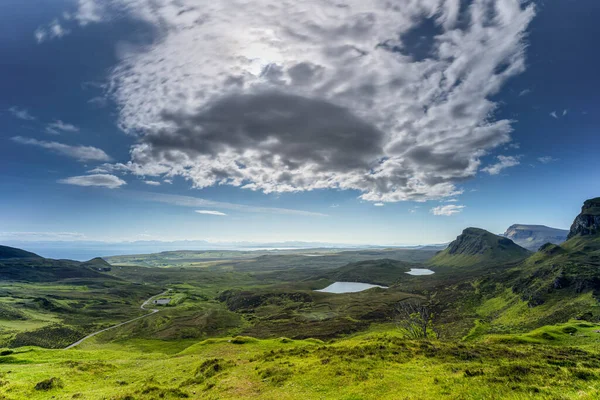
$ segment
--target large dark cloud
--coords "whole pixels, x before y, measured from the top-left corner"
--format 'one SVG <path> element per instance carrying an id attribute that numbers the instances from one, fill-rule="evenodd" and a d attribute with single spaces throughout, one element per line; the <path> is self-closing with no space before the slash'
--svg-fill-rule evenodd
<path id="1" fill-rule="evenodd" d="M 347 109 L 319 99 L 311 99 L 296 95 L 273 92 L 255 94 L 238 94 L 225 97 L 195 114 L 179 113 L 163 113 L 163 119 L 170 127 L 144 136 L 144 142 L 150 145 L 154 154 L 177 150 L 193 155 L 214 155 L 230 150 L 240 154 L 247 150 L 258 150 L 263 156 L 262 162 L 267 163 L 274 157 L 278 157 L 289 170 L 296 170 L 307 163 L 317 165 L 316 171 L 326 171 L 345 172 L 357 169 L 368 170 L 369 166 L 376 162 L 383 152 L 384 135 L 377 128 L 354 115 Z"/>

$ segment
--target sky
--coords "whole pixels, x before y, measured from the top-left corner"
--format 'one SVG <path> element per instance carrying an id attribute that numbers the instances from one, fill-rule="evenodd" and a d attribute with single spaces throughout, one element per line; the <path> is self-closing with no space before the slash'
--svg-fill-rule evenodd
<path id="1" fill-rule="evenodd" d="M 0 3 L 0 240 L 63 241 L 207 240 L 217 242 L 244 241 L 303 241 L 357 244 L 406 245 L 449 242 L 469 225 L 500 233 L 514 223 L 569 227 L 585 199 L 599 196 L 600 56 L 598 49 L 600 3 L 595 0 L 524 1 L 520 0 L 336 0 L 253 0 L 71 0 L 5 0 Z"/>

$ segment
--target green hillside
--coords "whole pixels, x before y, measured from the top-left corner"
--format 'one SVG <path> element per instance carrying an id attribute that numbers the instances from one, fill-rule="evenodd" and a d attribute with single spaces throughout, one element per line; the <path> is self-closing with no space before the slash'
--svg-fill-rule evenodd
<path id="1" fill-rule="evenodd" d="M 0 260 L 4 259 L 23 258 L 42 258 L 38 255 L 21 249 L 5 246 L 0 245 Z"/>
<path id="2" fill-rule="evenodd" d="M 447 248 L 436 255 L 426 263 L 430 265 L 441 267 L 462 267 L 499 265 L 517 262 L 524 259 L 531 253 L 527 250 L 517 245 L 509 239 L 491 233 L 482 229 L 474 228 L 467 228 Z"/>

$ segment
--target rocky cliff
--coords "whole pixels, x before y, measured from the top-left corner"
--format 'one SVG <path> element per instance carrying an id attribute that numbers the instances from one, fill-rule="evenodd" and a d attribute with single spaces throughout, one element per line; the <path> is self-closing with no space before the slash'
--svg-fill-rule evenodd
<path id="1" fill-rule="evenodd" d="M 566 241 L 569 231 L 567 230 L 553 228 L 542 225 L 534 225 L 516 224 L 509 227 L 503 235 L 511 240 L 520 246 L 532 251 L 537 251 L 542 246 L 547 243 L 560 244 Z"/>
<path id="2" fill-rule="evenodd" d="M 575 219 L 570 229 L 568 237 L 569 239 L 578 235 L 583 236 L 600 234 L 600 197 L 599 197 L 585 201 L 580 214 Z"/>

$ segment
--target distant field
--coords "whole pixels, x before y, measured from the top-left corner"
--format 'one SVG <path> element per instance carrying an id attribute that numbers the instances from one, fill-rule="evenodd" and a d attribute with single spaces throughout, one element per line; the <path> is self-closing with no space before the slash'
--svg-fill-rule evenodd
<path id="1" fill-rule="evenodd" d="M 243 268 L 244 263 L 261 258 L 261 263 L 267 263 L 271 260 L 277 260 L 280 267 L 284 261 L 286 266 L 291 266 L 290 262 L 294 264 L 304 263 L 310 265 L 319 265 L 324 263 L 337 262 L 340 266 L 350 262 L 382 258 L 388 258 L 410 262 L 424 262 L 436 254 L 437 250 L 417 249 L 404 249 L 400 248 L 356 250 L 350 249 L 318 249 L 268 250 L 244 251 L 224 251 L 220 250 L 204 251 L 171 251 L 158 253 L 103 257 L 106 261 L 113 265 L 130 265 L 152 267 L 206 267 L 224 265 L 242 265 L 238 268 Z M 316 259 L 308 259 L 303 257 L 311 257 Z"/>

